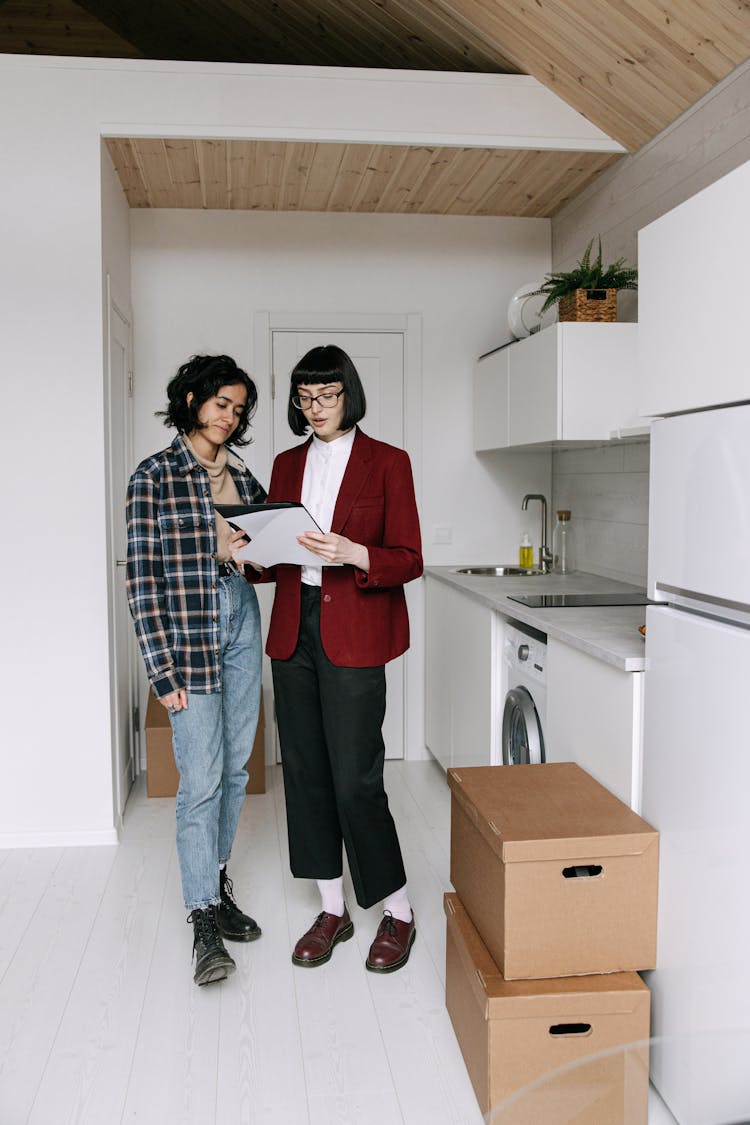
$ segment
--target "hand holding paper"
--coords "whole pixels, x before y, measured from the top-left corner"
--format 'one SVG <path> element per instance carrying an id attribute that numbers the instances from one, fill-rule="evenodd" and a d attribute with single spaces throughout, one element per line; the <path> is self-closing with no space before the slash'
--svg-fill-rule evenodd
<path id="1" fill-rule="evenodd" d="M 368 549 L 363 545 L 355 543 L 343 536 L 332 533 L 326 533 L 311 531 L 297 537 L 300 544 L 319 558 L 325 565 L 348 564 L 367 572 L 370 565 Z"/>
<path id="2" fill-rule="evenodd" d="M 302 504 L 293 503 L 251 505 L 217 505 L 216 510 L 227 519 L 234 528 L 243 531 L 251 541 L 234 555 L 238 561 L 255 563 L 268 567 L 279 564 L 320 565 L 315 555 L 298 541 L 297 537 L 311 531 L 323 534 L 313 518 Z M 340 565 L 334 561 L 322 565 Z"/>
<path id="3" fill-rule="evenodd" d="M 250 541 L 246 533 L 240 530 L 232 530 L 232 535 L 229 542 L 230 555 L 233 560 L 241 569 L 246 562 L 260 572 L 264 568 L 260 565 L 241 557 L 241 553 Z"/>

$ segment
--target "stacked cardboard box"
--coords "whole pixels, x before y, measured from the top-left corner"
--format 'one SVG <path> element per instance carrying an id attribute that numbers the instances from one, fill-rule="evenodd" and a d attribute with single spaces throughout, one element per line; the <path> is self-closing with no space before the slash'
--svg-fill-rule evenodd
<path id="1" fill-rule="evenodd" d="M 174 759 L 171 728 L 167 711 L 150 692 L 145 725 L 147 769 L 147 796 L 152 797 L 172 797 L 176 795 L 179 782 L 179 775 Z M 258 724 L 251 754 L 247 764 L 248 778 L 246 792 L 250 794 L 266 793 L 264 731 L 265 727 L 263 698 L 261 694 Z"/>
<path id="2" fill-rule="evenodd" d="M 451 879 L 457 894 L 444 896 L 447 921 L 446 1001 L 481 1109 L 486 1113 L 523 1088 L 498 1120 L 511 1123 L 570 1122 L 585 1125 L 645 1125 L 648 1109 L 648 1046 L 624 1052 L 612 1049 L 649 1039 L 650 993 L 636 971 L 655 967 L 658 833 L 573 762 L 542 765 L 468 768 L 447 772 L 451 793 Z"/>

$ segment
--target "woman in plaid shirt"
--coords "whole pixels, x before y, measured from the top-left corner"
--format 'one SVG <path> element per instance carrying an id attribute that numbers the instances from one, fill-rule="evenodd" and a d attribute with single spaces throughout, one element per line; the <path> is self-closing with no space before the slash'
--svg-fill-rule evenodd
<path id="1" fill-rule="evenodd" d="M 222 940 L 250 941 L 260 937 L 260 928 L 235 902 L 226 870 L 247 784 L 246 764 L 251 754 L 258 718 L 261 678 L 261 635 L 257 597 L 232 560 L 241 538 L 215 510 L 214 504 L 263 503 L 267 493 L 228 445 L 241 446 L 252 440 L 245 436 L 258 401 L 254 381 L 228 356 L 195 356 L 170 380 L 164 422 L 178 431 L 172 445 L 141 462 L 130 480 L 127 501 L 128 551 L 127 587 L 130 609 L 152 689 L 169 714 L 180 781 L 176 802 L 177 845 L 185 905 L 194 929 L 195 981 L 199 985 L 226 978 L 236 967 Z"/>

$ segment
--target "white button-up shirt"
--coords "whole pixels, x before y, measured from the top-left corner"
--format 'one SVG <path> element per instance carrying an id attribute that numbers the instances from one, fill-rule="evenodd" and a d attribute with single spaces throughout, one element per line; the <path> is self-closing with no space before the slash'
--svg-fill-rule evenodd
<path id="1" fill-rule="evenodd" d="M 334 440 L 326 442 L 314 435 L 307 456 L 303 479 L 301 498 L 302 502 L 323 532 L 330 532 L 336 501 L 351 452 L 356 431 L 355 427 Z M 321 586 L 322 582 L 322 566 L 302 566 L 301 580 L 304 584 Z"/>

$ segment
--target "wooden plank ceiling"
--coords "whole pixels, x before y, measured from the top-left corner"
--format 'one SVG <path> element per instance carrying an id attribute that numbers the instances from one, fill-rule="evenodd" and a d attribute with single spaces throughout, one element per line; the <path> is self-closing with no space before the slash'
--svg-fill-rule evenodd
<path id="1" fill-rule="evenodd" d="M 750 0 L 255 0 L 128 0 L 0 0 L 0 51 L 74 55 L 531 74 L 631 152 L 645 144 L 750 55 Z M 502 150 L 233 141 L 129 140 L 107 142 L 132 207 L 210 207 L 499 215 L 551 215 L 617 158 L 601 154 Z"/>
<path id="2" fill-rule="evenodd" d="M 610 154 L 324 143 L 320 144 L 238 140 L 110 139 L 106 142 L 131 207 L 162 207 L 471 215 L 547 216 L 571 198 L 617 157 Z"/>

